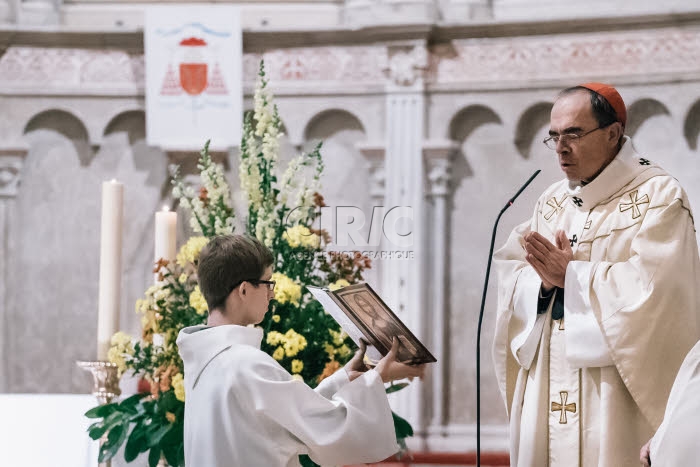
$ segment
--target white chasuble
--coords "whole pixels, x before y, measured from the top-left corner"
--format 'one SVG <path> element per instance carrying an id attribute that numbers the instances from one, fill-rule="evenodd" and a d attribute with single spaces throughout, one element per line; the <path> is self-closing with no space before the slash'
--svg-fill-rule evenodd
<path id="1" fill-rule="evenodd" d="M 674 383 L 664 416 L 663 422 L 653 437 L 650 456 L 653 467 L 672 467 L 697 465 L 700 461 L 699 423 L 700 417 L 700 342 L 698 342 L 685 358 Z"/>
<path id="2" fill-rule="evenodd" d="M 195 326 L 182 329 L 176 341 L 184 363 L 185 403 L 184 436 L 185 464 L 190 467 L 299 467 L 299 454 L 308 454 L 318 465 L 327 466 L 381 461 L 398 451 L 392 416 L 382 380 L 377 371 L 371 370 L 350 382 L 344 368 L 327 378 L 314 390 L 301 381 L 296 380 L 273 359 L 259 349 L 263 333 L 260 328 L 224 325 L 215 327 Z"/>
<path id="3" fill-rule="evenodd" d="M 635 152 L 628 137 L 620 152 L 594 181 L 581 187 L 564 180 L 549 187 L 539 199 L 531 220 L 517 227 L 494 257 L 499 278 L 498 314 L 493 352 L 494 364 L 510 420 L 511 465 L 515 467 L 616 467 L 638 465 L 638 451 L 660 424 L 670 389 L 684 356 L 700 336 L 699 322 L 700 304 L 700 264 L 691 210 L 685 193 L 674 178 Z M 554 244 L 557 230 L 564 230 L 575 255 L 567 268 L 564 288 L 556 291 L 564 294 L 564 319 L 551 319 L 552 302 L 546 314 L 536 314 L 541 280 L 525 260 L 523 235 L 536 230 Z"/>

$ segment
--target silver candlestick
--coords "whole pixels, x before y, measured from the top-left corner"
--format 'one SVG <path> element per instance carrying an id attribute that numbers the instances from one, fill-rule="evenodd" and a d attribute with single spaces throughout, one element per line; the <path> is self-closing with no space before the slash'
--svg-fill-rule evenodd
<path id="1" fill-rule="evenodd" d="M 76 362 L 79 367 L 91 373 L 93 377 L 93 388 L 92 393 L 96 398 L 99 405 L 105 405 L 111 403 L 113 399 L 120 395 L 121 391 L 119 385 L 119 377 L 117 365 L 113 363 L 105 361 L 80 361 Z M 111 467 L 111 461 L 107 461 L 98 465 L 101 467 Z M 100 441 L 100 449 L 106 438 L 106 433 Z"/>

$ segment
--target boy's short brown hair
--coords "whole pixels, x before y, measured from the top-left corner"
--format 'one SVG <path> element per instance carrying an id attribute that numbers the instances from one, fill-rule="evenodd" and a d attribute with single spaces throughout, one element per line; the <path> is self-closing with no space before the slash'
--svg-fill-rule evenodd
<path id="1" fill-rule="evenodd" d="M 198 264 L 198 279 L 201 292 L 207 302 L 210 312 L 217 308 L 223 308 L 227 298 L 233 289 L 243 281 L 260 279 L 264 273 L 265 269 L 273 264 L 274 260 L 272 252 L 257 239 L 242 235 L 222 235 L 212 238 L 206 246 L 201 251 Z"/>

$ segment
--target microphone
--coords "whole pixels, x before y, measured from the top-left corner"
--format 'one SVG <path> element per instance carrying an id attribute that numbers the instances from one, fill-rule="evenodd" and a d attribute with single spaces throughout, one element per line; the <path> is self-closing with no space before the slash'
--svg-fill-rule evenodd
<path id="1" fill-rule="evenodd" d="M 536 170 L 533 174 L 522 186 L 501 210 L 494 224 L 489 253 L 481 304 L 478 323 L 476 358 L 476 382 L 477 404 L 477 453 L 476 457 L 477 461 L 477 467 L 481 466 L 481 408 L 481 395 L 480 390 L 481 386 L 480 379 L 481 375 L 480 362 L 480 345 L 482 324 L 486 297 L 490 273 L 491 264 L 498 224 L 502 215 L 513 204 L 516 199 L 542 170 Z"/>

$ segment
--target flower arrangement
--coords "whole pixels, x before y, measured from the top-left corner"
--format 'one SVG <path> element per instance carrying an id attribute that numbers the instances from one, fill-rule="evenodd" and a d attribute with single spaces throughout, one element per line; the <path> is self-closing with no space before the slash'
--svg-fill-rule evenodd
<path id="1" fill-rule="evenodd" d="M 291 161 L 279 180 L 277 171 L 281 122 L 261 63 L 254 99 L 254 114 L 245 118 L 240 160 L 240 187 L 247 200 L 246 232 L 260 239 L 274 254 L 275 300 L 261 325 L 266 333 L 261 347 L 294 376 L 313 387 L 344 365 L 353 355 L 355 345 L 303 286 L 307 285 L 326 286 L 336 289 L 361 281 L 364 270 L 370 267 L 370 259 L 359 255 L 326 255 L 322 250 L 331 241 L 328 232 L 312 228 L 324 203 L 319 191 L 323 162 L 318 144 L 311 153 L 303 153 Z M 173 195 L 190 215 L 190 226 L 195 233 L 181 248 L 174 262 L 159 260 L 154 267 L 159 279 L 136 304 L 136 312 L 141 315 L 142 332 L 138 340 L 118 331 L 112 338 L 109 359 L 117 365 L 120 374 L 129 371 L 143 378 L 139 393 L 122 401 L 96 407 L 86 413 L 87 417 L 98 419 L 89 429 L 90 438 L 104 440 L 99 453 L 99 463 L 111 459 L 123 444 L 125 461 L 130 462 L 147 451 L 149 466 L 154 467 L 163 458 L 173 467 L 184 466 L 183 421 L 186 393 L 183 381 L 183 365 L 174 342 L 181 328 L 206 323 L 207 305 L 197 285 L 196 270 L 200 251 L 212 236 L 234 232 L 236 218 L 223 168 L 211 160 L 207 143 L 201 153 L 198 164 L 201 186 L 198 190 L 184 183 L 177 169 L 173 169 Z M 395 415 L 398 441 L 413 434 L 409 424 Z M 308 457 L 302 456 L 303 465 L 315 465 Z"/>

